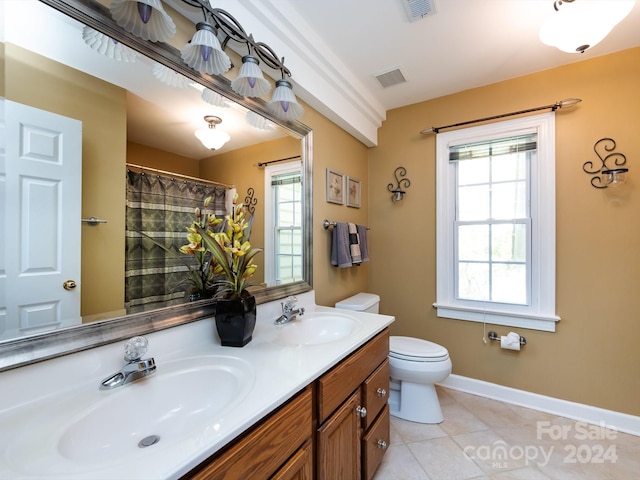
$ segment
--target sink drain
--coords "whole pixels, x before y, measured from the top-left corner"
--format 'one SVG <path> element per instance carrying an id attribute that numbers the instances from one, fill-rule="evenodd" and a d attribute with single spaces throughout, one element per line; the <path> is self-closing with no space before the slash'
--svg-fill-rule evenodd
<path id="1" fill-rule="evenodd" d="M 153 445 L 159 442 L 160 440 L 160 436 L 156 435 L 149 435 L 141 440 L 138 444 L 139 449 L 140 448 L 145 448 Z"/>

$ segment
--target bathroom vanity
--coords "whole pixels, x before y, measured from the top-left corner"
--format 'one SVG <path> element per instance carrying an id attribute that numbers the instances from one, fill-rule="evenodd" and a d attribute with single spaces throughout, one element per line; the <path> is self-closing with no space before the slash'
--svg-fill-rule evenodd
<path id="1" fill-rule="evenodd" d="M 337 471 L 348 471 L 350 478 L 371 478 L 389 442 L 388 385 L 388 329 L 393 317 L 315 306 L 312 292 L 299 296 L 299 304 L 307 309 L 306 314 L 288 325 L 276 326 L 272 321 L 279 316 L 279 301 L 260 305 L 253 341 L 242 348 L 220 347 L 212 318 L 146 335 L 149 342 L 148 356 L 154 357 L 157 368 L 153 375 L 112 390 L 99 390 L 100 381 L 122 367 L 124 341 L 0 373 L 0 453 L 0 478 L 52 478 L 79 479 L 276 478 L 281 479 L 338 478 Z"/>

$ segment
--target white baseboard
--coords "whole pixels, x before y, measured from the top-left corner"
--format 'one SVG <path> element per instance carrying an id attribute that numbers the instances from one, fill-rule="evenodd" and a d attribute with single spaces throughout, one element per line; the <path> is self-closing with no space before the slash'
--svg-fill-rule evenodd
<path id="1" fill-rule="evenodd" d="M 452 374 L 446 379 L 438 384 L 444 387 L 497 400 L 516 405 L 596 425 L 605 425 L 618 431 L 634 435 L 640 437 L 640 417 L 564 400 L 538 394 L 458 375 Z"/>

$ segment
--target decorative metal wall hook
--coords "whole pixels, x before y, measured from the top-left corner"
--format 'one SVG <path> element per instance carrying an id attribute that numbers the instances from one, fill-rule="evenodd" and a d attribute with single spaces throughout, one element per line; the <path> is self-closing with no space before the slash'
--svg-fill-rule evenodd
<path id="1" fill-rule="evenodd" d="M 600 161 L 602 165 L 594 165 L 594 162 L 588 161 L 583 164 L 583 170 L 592 176 L 591 181 L 592 186 L 600 189 L 619 185 L 625 182 L 628 168 L 621 167 L 626 164 L 626 156 L 619 152 L 613 152 L 616 148 L 616 143 L 614 139 L 608 137 L 604 137 L 597 141 L 594 145 L 593 149 Z"/>
<path id="2" fill-rule="evenodd" d="M 406 169 L 400 166 L 395 169 L 394 174 L 396 185 L 389 183 L 387 188 L 392 194 L 392 198 L 393 202 L 401 201 L 406 193 L 402 188 L 408 188 L 410 185 L 410 180 L 402 177 L 406 177 Z"/>
<path id="3" fill-rule="evenodd" d="M 258 199 L 254 197 L 255 192 L 253 188 L 251 188 L 251 187 L 247 189 L 247 195 L 244 200 L 244 205 L 252 215 L 255 211 L 255 205 L 257 205 L 258 201 Z"/>

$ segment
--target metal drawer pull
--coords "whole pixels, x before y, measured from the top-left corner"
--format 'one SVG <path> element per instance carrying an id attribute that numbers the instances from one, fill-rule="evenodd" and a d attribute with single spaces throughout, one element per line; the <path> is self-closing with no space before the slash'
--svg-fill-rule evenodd
<path id="1" fill-rule="evenodd" d="M 381 439 L 379 439 L 377 443 L 377 446 L 382 449 L 385 450 L 387 449 L 387 443 L 385 440 Z"/>
<path id="2" fill-rule="evenodd" d="M 362 406 L 358 406 L 356 409 L 356 413 L 361 417 L 363 418 L 366 417 L 367 413 L 367 412 L 366 408 Z"/>
<path id="3" fill-rule="evenodd" d="M 385 397 L 387 394 L 386 390 L 383 388 L 378 388 L 377 391 L 377 395 L 380 397 Z"/>

